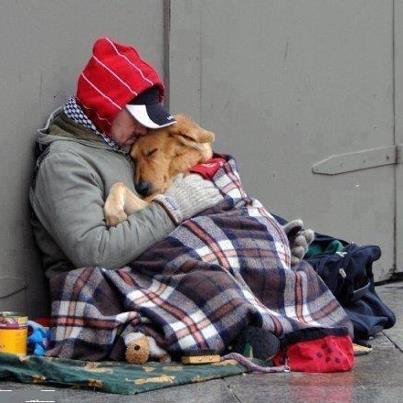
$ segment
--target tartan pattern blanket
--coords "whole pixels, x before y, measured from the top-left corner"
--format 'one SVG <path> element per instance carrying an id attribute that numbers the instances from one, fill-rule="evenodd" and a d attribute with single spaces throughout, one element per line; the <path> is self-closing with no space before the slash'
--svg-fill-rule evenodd
<path id="1" fill-rule="evenodd" d="M 307 262 L 291 267 L 288 241 L 283 229 L 259 201 L 248 196 L 243 190 L 235 160 L 226 156 L 226 161 L 211 178 L 224 196 L 223 202 L 182 223 L 168 237 L 156 243 L 130 264 L 119 269 L 87 267 L 58 275 L 50 280 L 52 307 L 51 346 L 46 355 L 87 360 L 124 359 L 124 336 L 129 332 L 140 331 L 152 337 L 175 358 L 185 352 L 211 349 L 222 353 L 247 326 L 256 326 L 276 334 L 284 345 L 297 341 L 315 339 L 331 334 L 338 335 L 352 335 L 352 325 L 344 311 L 332 294 Z"/>

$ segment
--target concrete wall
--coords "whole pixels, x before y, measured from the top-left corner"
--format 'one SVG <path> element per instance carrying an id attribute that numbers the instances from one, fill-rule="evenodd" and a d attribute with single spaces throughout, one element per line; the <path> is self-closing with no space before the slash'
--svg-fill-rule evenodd
<path id="1" fill-rule="evenodd" d="M 395 199 L 394 165 L 330 176 L 312 174 L 312 165 L 332 155 L 394 145 L 393 2 L 372 0 L 337 1 L 309 0 L 255 1 L 173 0 L 171 14 L 171 104 L 174 109 L 187 112 L 200 119 L 201 123 L 217 133 L 217 150 L 235 155 L 240 165 L 244 185 L 249 192 L 257 197 L 271 210 L 289 219 L 299 217 L 315 230 L 362 244 L 374 243 L 382 246 L 383 256 L 377 267 L 376 276 L 379 281 L 388 278 L 394 265 L 395 254 L 394 213 Z"/>
<path id="2" fill-rule="evenodd" d="M 270 210 L 287 218 L 302 217 L 313 229 L 362 244 L 373 243 L 381 245 L 384 254 L 377 268 L 377 279 L 388 278 L 398 256 L 399 267 L 403 267 L 402 247 L 403 231 L 401 221 L 394 221 L 402 206 L 402 169 L 392 165 L 331 176 L 312 174 L 312 165 L 331 155 L 403 143 L 401 118 L 394 111 L 402 106 L 402 42 L 397 35 L 402 33 L 403 0 L 340 0 L 269 0 L 224 0 L 0 0 L 0 100 L 1 141 L 0 154 L 1 195 L 0 270 L 0 310 L 26 310 L 32 315 L 46 312 L 46 296 L 43 277 L 30 229 L 27 195 L 32 169 L 32 154 L 35 129 L 43 125 L 49 113 L 73 93 L 78 73 L 88 59 L 94 39 L 106 34 L 120 41 L 135 44 L 143 55 L 162 73 L 169 74 L 169 94 L 171 110 L 186 113 L 217 134 L 216 150 L 236 156 L 246 189 L 261 200 Z M 394 48 L 394 21 L 396 53 Z"/>
<path id="3" fill-rule="evenodd" d="M 396 272 L 403 273 L 403 164 L 403 103 L 403 0 L 396 0 L 394 13 L 395 43 L 395 69 L 394 67 L 395 78 L 395 142 L 400 145 L 400 150 L 398 154 L 400 164 L 396 166 L 396 174 L 395 178 L 396 188 L 396 208 L 395 212 L 396 218 L 396 226 L 395 230 L 396 236 L 396 241 L 395 245 L 396 253 Z"/>

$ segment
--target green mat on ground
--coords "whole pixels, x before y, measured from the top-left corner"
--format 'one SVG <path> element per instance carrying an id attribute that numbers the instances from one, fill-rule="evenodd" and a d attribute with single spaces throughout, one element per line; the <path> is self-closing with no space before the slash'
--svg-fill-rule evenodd
<path id="1" fill-rule="evenodd" d="M 181 385 L 241 374 L 248 371 L 245 367 L 232 360 L 224 361 L 216 364 L 194 365 L 183 365 L 179 363 L 162 364 L 155 362 L 151 362 L 144 365 L 134 365 L 123 362 L 106 361 L 102 362 L 93 362 L 65 359 L 30 356 L 20 358 L 13 354 L 0 353 L 0 380 L 11 380 L 26 383 L 44 384 L 58 386 L 68 386 L 76 388 L 89 389 L 110 393 L 123 394 L 135 394 L 154 390 L 166 387 Z"/>

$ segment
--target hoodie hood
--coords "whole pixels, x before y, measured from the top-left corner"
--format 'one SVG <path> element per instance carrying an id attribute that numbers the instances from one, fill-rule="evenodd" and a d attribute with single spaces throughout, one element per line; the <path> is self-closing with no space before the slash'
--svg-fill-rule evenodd
<path id="1" fill-rule="evenodd" d="M 51 113 L 44 127 L 37 130 L 38 136 L 36 140 L 36 153 L 38 157 L 50 144 L 56 141 L 66 141 L 79 143 L 91 147 L 105 149 L 110 151 L 114 151 L 108 144 L 104 142 L 102 138 L 95 133 L 90 129 L 84 127 L 76 123 L 67 117 L 63 112 L 63 106 Z"/>

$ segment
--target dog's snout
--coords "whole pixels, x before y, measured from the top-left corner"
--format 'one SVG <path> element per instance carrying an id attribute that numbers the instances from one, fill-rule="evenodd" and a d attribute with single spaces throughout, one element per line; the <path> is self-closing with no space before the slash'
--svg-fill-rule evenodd
<path id="1" fill-rule="evenodd" d="M 150 192 L 151 188 L 151 184 L 149 182 L 140 180 L 140 181 L 135 184 L 135 188 L 138 193 L 142 196 L 147 196 Z"/>

